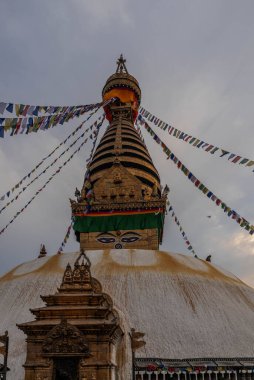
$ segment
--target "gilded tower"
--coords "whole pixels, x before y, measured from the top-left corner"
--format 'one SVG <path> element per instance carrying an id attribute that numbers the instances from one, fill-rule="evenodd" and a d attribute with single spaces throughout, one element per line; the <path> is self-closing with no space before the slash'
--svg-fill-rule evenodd
<path id="1" fill-rule="evenodd" d="M 152 249 L 158 249 L 162 238 L 167 192 L 161 192 L 160 178 L 145 144 L 142 140 L 134 125 L 141 99 L 141 92 L 138 81 L 128 73 L 123 56 L 118 59 L 116 72 L 108 78 L 102 92 L 103 101 L 111 100 L 104 108 L 109 125 L 94 153 L 91 161 L 88 166 L 80 196 L 75 201 L 71 201 L 75 233 L 82 249 L 129 248 Z"/>

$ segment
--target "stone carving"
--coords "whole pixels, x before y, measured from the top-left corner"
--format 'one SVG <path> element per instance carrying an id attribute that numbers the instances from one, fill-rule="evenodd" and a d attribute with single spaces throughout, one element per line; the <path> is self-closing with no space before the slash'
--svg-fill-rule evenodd
<path id="1" fill-rule="evenodd" d="M 121 173 L 118 171 L 114 173 L 113 183 L 114 182 L 116 184 L 120 184 L 122 182 Z"/>
<path id="2" fill-rule="evenodd" d="M 99 281 L 96 279 L 92 277 L 92 283 L 93 291 L 96 293 L 101 293 L 102 291 L 102 287 Z"/>
<path id="3" fill-rule="evenodd" d="M 71 267 L 69 263 L 68 264 L 64 273 L 63 280 L 63 282 L 67 283 L 71 283 L 73 279 Z"/>
<path id="4" fill-rule="evenodd" d="M 42 348 L 43 353 L 51 356 L 55 355 L 72 354 L 80 354 L 89 356 L 90 354 L 88 346 L 84 337 L 78 328 L 67 323 L 67 319 L 63 319 L 60 324 L 54 327 L 47 335 L 43 343 Z"/>
<path id="5" fill-rule="evenodd" d="M 89 259 L 86 255 L 83 250 L 82 250 L 74 265 L 74 269 L 71 268 L 70 264 L 68 264 L 65 271 L 60 289 L 68 289 L 80 287 L 87 290 L 93 290 L 96 292 L 101 292 L 101 286 L 98 280 L 92 279 L 90 270 L 91 264 Z"/>

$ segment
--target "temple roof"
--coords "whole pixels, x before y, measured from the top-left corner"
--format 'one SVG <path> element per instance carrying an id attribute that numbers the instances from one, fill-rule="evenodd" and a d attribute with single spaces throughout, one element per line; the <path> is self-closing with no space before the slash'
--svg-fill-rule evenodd
<path id="1" fill-rule="evenodd" d="M 211 263 L 198 259 L 168 252 L 135 250 L 105 250 L 86 252 L 91 261 L 91 272 L 101 283 L 105 292 L 110 295 L 119 314 L 126 341 L 127 355 L 130 355 L 128 334 L 132 328 L 145 333 L 146 347 L 136 352 L 138 357 L 150 357 L 174 359 L 195 358 L 254 358 L 254 331 L 253 327 L 254 297 L 254 290 L 233 275 Z M 8 330 L 10 337 L 10 360 L 8 364 L 11 369 L 9 380 L 22 380 L 22 365 L 25 360 L 25 336 L 15 325 L 33 319 L 28 309 L 43 306 L 40 295 L 54 294 L 61 281 L 68 261 L 72 266 L 80 253 L 71 253 L 44 257 L 22 264 L 0 278 L 0 331 Z"/>

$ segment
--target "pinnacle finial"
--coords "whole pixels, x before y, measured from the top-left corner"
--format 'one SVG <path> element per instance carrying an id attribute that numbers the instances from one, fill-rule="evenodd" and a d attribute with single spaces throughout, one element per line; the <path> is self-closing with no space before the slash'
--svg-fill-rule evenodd
<path id="1" fill-rule="evenodd" d="M 119 59 L 117 61 L 117 68 L 116 73 L 122 73 L 124 72 L 128 74 L 128 73 L 125 63 L 126 63 L 126 59 L 124 59 L 122 54 L 121 54 Z"/>
<path id="2" fill-rule="evenodd" d="M 91 265 L 91 261 L 90 260 L 83 249 L 81 249 L 80 255 L 78 257 L 75 262 L 74 266 L 79 265 L 80 259 L 82 258 L 84 264 L 84 260 L 86 260 L 86 264 L 90 269 Z"/>

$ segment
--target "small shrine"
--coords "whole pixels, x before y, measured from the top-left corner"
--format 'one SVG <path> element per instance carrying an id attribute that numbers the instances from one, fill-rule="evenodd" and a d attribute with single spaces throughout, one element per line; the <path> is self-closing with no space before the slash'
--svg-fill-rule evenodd
<path id="1" fill-rule="evenodd" d="M 123 333 L 119 323 L 118 313 L 114 309 L 110 296 L 102 292 L 102 287 L 98 280 L 92 277 L 90 269 L 91 264 L 83 250 L 76 261 L 73 268 L 68 264 L 65 270 L 60 288 L 54 295 L 40 296 L 47 306 L 30 310 L 36 319 L 30 322 L 17 325 L 27 336 L 27 356 L 25 364 L 25 380 L 75 380 L 79 379 L 86 380 L 107 380 L 116 378 L 118 370 L 117 354 Z"/>

